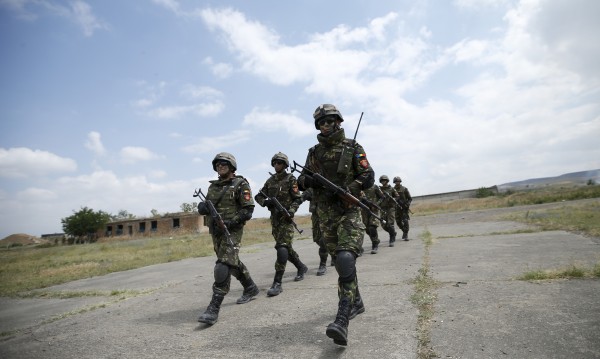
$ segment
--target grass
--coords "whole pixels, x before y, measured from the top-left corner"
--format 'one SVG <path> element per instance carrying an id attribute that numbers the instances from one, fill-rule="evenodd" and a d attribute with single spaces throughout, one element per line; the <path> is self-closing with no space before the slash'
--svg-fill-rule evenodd
<path id="1" fill-rule="evenodd" d="M 23 296 L 30 291 L 79 279 L 189 258 L 213 255 L 212 241 L 208 233 L 200 234 L 181 234 L 170 237 L 147 237 L 136 239 L 114 239 L 90 244 L 65 246 L 22 246 L 0 249 L 0 296 Z M 436 204 L 416 203 L 411 207 L 416 216 L 445 212 L 455 212 L 488 208 L 494 208 L 586 198 L 600 198 L 600 185 L 573 188 L 530 191 L 483 198 L 466 199 Z M 600 205 L 596 203 L 573 205 L 566 202 L 564 206 L 558 209 L 524 212 L 512 219 L 536 225 L 543 229 L 560 229 L 578 232 L 598 237 L 600 233 Z M 273 241 L 269 218 L 257 218 L 248 222 L 244 229 L 243 246 L 247 247 L 253 244 Z M 311 225 L 310 216 L 299 216 L 295 219 L 298 226 L 305 231 L 303 235 L 296 234 L 296 239 L 309 238 Z M 89 295 L 84 293 L 72 293 L 71 295 Z"/>
<path id="2" fill-rule="evenodd" d="M 483 209 L 499 208 L 538 204 L 567 201 L 590 198 L 600 198 L 600 185 L 595 185 L 591 186 L 581 186 L 569 188 L 559 187 L 551 187 L 535 190 L 501 194 L 501 195 L 482 198 L 474 198 L 460 199 L 447 202 L 433 203 L 414 203 L 411 208 L 415 215 L 425 215 L 439 213 L 458 212 Z"/>
<path id="3" fill-rule="evenodd" d="M 542 269 L 534 270 L 526 272 L 517 278 L 518 280 L 531 281 L 544 280 L 561 279 L 584 278 L 600 278 L 600 263 L 598 263 L 592 268 L 584 267 L 574 264 L 565 268 L 544 270 Z"/>
<path id="4" fill-rule="evenodd" d="M 430 274 L 430 258 L 429 254 L 430 248 L 433 243 L 431 234 L 426 228 L 419 236 L 425 245 L 422 265 L 416 277 L 412 282 L 414 286 L 414 292 L 411 297 L 411 302 L 418 308 L 419 312 L 417 322 L 417 330 L 418 342 L 417 355 L 419 359 L 429 359 L 438 357 L 431 347 L 431 323 L 434 313 L 434 305 L 437 298 L 435 293 L 435 289 L 438 284 Z"/>
<path id="5" fill-rule="evenodd" d="M 589 236 L 600 237 L 600 203 L 596 203 L 570 204 L 567 201 L 561 208 L 533 210 L 507 217 L 509 219 L 535 225 L 543 230 L 564 230 L 572 232 L 581 233 Z"/>
<path id="6" fill-rule="evenodd" d="M 187 234 L 171 237 L 147 237 L 135 239 L 115 239 L 89 244 L 45 247 L 25 246 L 0 250 L 0 296 L 9 297 L 40 296 L 39 293 L 28 293 L 31 291 L 75 280 L 162 263 L 170 262 L 188 258 L 209 256 L 214 255 L 212 241 L 208 232 L 199 234 Z M 246 247 L 253 244 L 273 241 L 270 222 L 267 217 L 250 220 L 246 226 L 242 243 Z M 309 216 L 299 216 L 296 220 L 299 227 L 308 230 L 311 222 Z M 77 292 L 68 294 L 74 296 L 106 295 L 106 293 L 89 293 Z M 296 235 L 296 239 L 309 238 L 305 235 Z"/>

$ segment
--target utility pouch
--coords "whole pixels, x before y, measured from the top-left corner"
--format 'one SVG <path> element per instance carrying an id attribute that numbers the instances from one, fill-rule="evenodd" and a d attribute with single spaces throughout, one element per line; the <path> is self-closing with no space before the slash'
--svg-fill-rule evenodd
<path id="1" fill-rule="evenodd" d="M 345 176 L 350 172 L 352 168 L 352 163 L 354 150 L 354 146 L 355 140 L 343 140 L 343 146 L 342 150 L 338 164 L 337 170 L 337 174 Z"/>

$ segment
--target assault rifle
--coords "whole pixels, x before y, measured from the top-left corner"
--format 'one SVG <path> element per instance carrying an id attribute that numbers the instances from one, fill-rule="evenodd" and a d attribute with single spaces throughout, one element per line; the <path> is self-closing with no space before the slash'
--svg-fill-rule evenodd
<path id="1" fill-rule="evenodd" d="M 291 171 L 301 172 L 295 167 L 300 167 L 306 174 L 311 176 L 314 180 L 326 189 L 332 192 L 345 202 L 354 205 L 356 205 L 368 212 L 372 216 L 377 219 L 381 221 L 382 225 L 386 223 L 385 220 L 373 213 L 369 206 L 362 202 L 351 194 L 350 191 L 338 186 L 324 177 L 318 173 L 311 171 L 305 167 L 302 166 L 295 161 L 293 162 L 294 166 Z"/>
<path id="2" fill-rule="evenodd" d="M 387 192 L 382 190 L 383 193 L 390 199 L 402 210 L 407 210 L 411 213 L 413 213 L 410 209 L 408 205 L 402 199 L 398 198 L 399 199 L 395 199 Z"/>
<path id="3" fill-rule="evenodd" d="M 398 198 L 397 202 L 400 209 L 405 210 L 406 210 L 412 214 L 413 213 L 409 206 L 410 206 L 408 202 L 400 198 Z"/>
<path id="4" fill-rule="evenodd" d="M 234 244 L 231 238 L 231 235 L 224 221 L 221 216 L 217 211 L 212 201 L 208 200 L 204 194 L 203 194 L 201 189 L 199 189 L 194 192 L 193 197 L 199 197 L 202 201 L 206 203 L 213 221 L 218 227 L 225 235 L 227 239 L 228 244 L 234 248 Z"/>
<path id="5" fill-rule="evenodd" d="M 370 200 L 365 196 L 360 199 L 360 201 L 371 207 L 373 207 L 379 210 L 381 214 L 385 217 L 387 212 L 374 202 Z"/>
<path id="6" fill-rule="evenodd" d="M 274 204 L 278 212 L 280 212 L 285 218 L 289 220 L 297 231 L 301 234 L 303 233 L 303 230 L 299 229 L 292 216 L 286 208 L 281 204 L 276 197 L 270 197 L 261 190 L 259 190 L 259 193 L 263 195 L 263 196 Z"/>

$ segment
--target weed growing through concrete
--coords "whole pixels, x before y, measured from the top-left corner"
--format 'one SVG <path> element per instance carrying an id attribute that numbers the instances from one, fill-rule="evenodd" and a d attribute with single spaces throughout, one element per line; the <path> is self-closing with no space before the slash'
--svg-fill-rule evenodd
<path id="1" fill-rule="evenodd" d="M 429 252 L 430 248 L 433 243 L 432 236 L 427 227 L 419 236 L 425 245 L 422 265 L 416 277 L 413 281 L 414 287 L 414 292 L 411 298 L 412 303 L 417 307 L 419 311 L 417 323 L 418 346 L 417 351 L 418 359 L 429 359 L 438 357 L 431 347 L 431 323 L 434 313 L 434 305 L 437 298 L 435 291 L 437 283 L 430 274 L 430 261 Z"/>
<path id="2" fill-rule="evenodd" d="M 529 281 L 544 280 L 561 279 L 584 278 L 600 278 L 600 263 L 598 263 L 592 268 L 579 266 L 574 264 L 566 268 L 554 269 L 549 269 L 545 270 L 541 269 L 528 271 L 516 278 L 519 280 Z"/>

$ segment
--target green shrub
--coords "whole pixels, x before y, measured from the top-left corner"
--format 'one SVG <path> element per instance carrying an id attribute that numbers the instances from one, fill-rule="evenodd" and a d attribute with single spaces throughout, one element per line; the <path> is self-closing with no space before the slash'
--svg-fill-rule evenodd
<path id="1" fill-rule="evenodd" d="M 476 198 L 483 198 L 493 196 L 495 195 L 494 191 L 493 191 L 490 189 L 485 187 L 481 187 L 476 190 Z"/>

